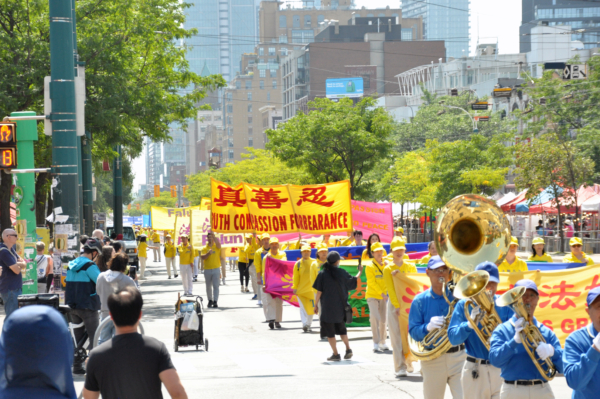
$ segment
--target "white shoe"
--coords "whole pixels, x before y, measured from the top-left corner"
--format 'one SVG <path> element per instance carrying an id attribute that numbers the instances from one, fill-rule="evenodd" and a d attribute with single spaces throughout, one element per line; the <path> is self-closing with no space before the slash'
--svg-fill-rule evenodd
<path id="1" fill-rule="evenodd" d="M 258 300 L 257 304 L 258 306 L 262 306 L 262 301 L 260 300 Z"/>
<path id="2" fill-rule="evenodd" d="M 244 286 L 241 286 L 241 290 L 242 294 L 244 291 L 245 293 Z"/>
<path id="3" fill-rule="evenodd" d="M 410 363 L 407 363 L 406 368 L 408 373 L 412 373 L 414 372 L 414 368 L 412 364 L 412 362 L 408 362 Z"/>
<path id="4" fill-rule="evenodd" d="M 374 343 L 373 346 L 374 347 L 373 350 L 375 352 L 379 352 L 380 350 L 379 344 Z"/>
<path id="5" fill-rule="evenodd" d="M 389 350 L 388 346 L 384 343 L 385 344 L 379 344 L 379 348 L 381 351 L 385 351 Z"/>
<path id="6" fill-rule="evenodd" d="M 407 375 L 408 375 L 406 370 L 402 369 L 401 370 L 396 373 L 395 372 L 395 376 L 396 378 L 403 377 L 407 377 Z"/>
<path id="7" fill-rule="evenodd" d="M 222 281 L 223 285 L 226 285 L 225 279 L 224 277 Z"/>

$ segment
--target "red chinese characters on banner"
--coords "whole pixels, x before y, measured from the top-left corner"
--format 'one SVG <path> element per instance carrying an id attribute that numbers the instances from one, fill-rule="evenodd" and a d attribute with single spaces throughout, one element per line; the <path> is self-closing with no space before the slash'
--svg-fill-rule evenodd
<path id="1" fill-rule="evenodd" d="M 243 188 L 235 189 L 219 185 L 217 188 L 218 192 L 214 199 L 215 205 L 220 206 L 226 206 L 230 204 L 236 207 L 246 207 L 246 201 L 241 198 Z"/>
<path id="2" fill-rule="evenodd" d="M 427 291 L 430 287 L 426 285 L 423 285 L 421 290 L 414 291 L 411 287 L 407 286 L 405 286 L 405 293 L 409 295 L 410 296 L 402 295 L 401 300 L 405 303 L 409 305 L 412 304 L 413 301 L 416 296 L 421 293 Z M 410 311 L 410 307 L 407 307 L 404 311 L 408 314 Z"/>
<path id="3" fill-rule="evenodd" d="M 588 291 L 599 286 L 600 286 L 600 281 L 599 283 L 600 277 L 599 275 L 595 275 L 590 285 L 585 287 L 585 290 Z"/>
<path id="4" fill-rule="evenodd" d="M 356 299 L 361 300 L 365 298 L 366 294 L 366 290 L 367 286 L 366 282 L 361 281 L 361 279 L 357 279 L 357 287 L 355 291 L 351 296 L 352 299 Z"/>
<path id="5" fill-rule="evenodd" d="M 251 199 L 251 202 L 256 202 L 259 209 L 281 209 L 282 204 L 286 203 L 288 200 L 288 198 L 280 198 L 279 194 L 283 191 L 272 189 L 266 190 L 262 188 L 258 189 L 253 189 L 252 192 L 256 193 L 255 197 Z"/>
<path id="6" fill-rule="evenodd" d="M 581 294 L 581 292 L 566 291 L 569 289 L 573 289 L 576 285 L 568 284 L 563 280 L 557 285 L 551 287 L 547 285 L 542 285 L 540 291 L 540 298 L 550 298 L 547 300 L 539 303 L 540 308 L 545 308 L 552 301 L 551 308 L 557 308 L 555 309 L 565 310 L 570 307 L 575 308 L 576 306 L 572 299 L 568 297 L 579 297 Z M 559 290 L 556 292 L 552 292 L 549 294 L 541 289 L 550 290 Z M 551 298 L 558 297 L 553 303 Z"/>
<path id="7" fill-rule="evenodd" d="M 327 189 L 324 185 L 320 187 L 311 187 L 303 188 L 299 199 L 296 203 L 299 207 L 303 202 L 307 202 L 315 204 L 326 207 L 331 207 L 334 203 L 334 201 L 326 201 L 327 197 L 324 195 Z"/>

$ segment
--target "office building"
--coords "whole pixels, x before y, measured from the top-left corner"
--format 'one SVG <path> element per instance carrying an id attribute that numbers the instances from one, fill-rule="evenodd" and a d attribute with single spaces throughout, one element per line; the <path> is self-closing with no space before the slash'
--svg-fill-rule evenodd
<path id="1" fill-rule="evenodd" d="M 563 26 L 572 28 L 571 40 L 581 42 L 582 47 L 588 49 L 597 47 L 600 40 L 600 3 L 596 1 L 552 0 L 522 0 L 522 20 L 520 28 L 520 52 L 525 53 L 530 52 L 532 40 L 531 31 L 537 25 L 558 27 Z"/>
<path id="2" fill-rule="evenodd" d="M 445 41 L 446 51 L 446 57 L 458 58 L 469 55 L 469 41 L 470 35 L 469 30 L 470 0 L 436 0 L 432 2 L 419 0 L 402 0 L 402 12 L 403 18 L 423 18 L 423 38 L 426 40 L 441 40 Z"/>

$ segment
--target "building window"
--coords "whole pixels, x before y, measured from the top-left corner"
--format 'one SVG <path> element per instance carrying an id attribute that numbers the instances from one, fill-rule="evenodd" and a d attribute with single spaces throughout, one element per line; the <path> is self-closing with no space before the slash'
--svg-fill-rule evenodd
<path id="1" fill-rule="evenodd" d="M 272 82 L 272 87 L 273 89 L 277 89 L 277 82 L 278 81 L 274 80 Z"/>
<path id="2" fill-rule="evenodd" d="M 253 128 L 254 127 L 250 126 L 248 128 L 248 134 L 251 135 L 253 134 Z"/>
<path id="3" fill-rule="evenodd" d="M 264 58 L 260 58 L 259 61 L 260 64 L 264 64 L 265 62 Z"/>
<path id="4" fill-rule="evenodd" d="M 262 56 L 264 55 L 264 48 L 260 47 L 259 50 L 259 55 Z"/>
<path id="5" fill-rule="evenodd" d="M 266 70 L 262 69 L 260 70 L 259 71 L 259 77 L 263 78 L 266 77 Z"/>
<path id="6" fill-rule="evenodd" d="M 268 48 L 268 55 L 271 56 L 276 56 L 276 48 L 270 48 L 272 47 Z"/>
<path id="7" fill-rule="evenodd" d="M 279 43 L 288 43 L 288 39 L 287 34 L 285 35 L 280 35 L 279 38 Z"/>
<path id="8" fill-rule="evenodd" d="M 229 150 L 229 159 L 233 159 L 234 157 L 234 152 L 233 150 Z"/>
<path id="9" fill-rule="evenodd" d="M 252 93 L 247 93 L 247 99 L 248 101 L 252 101 Z"/>
<path id="10" fill-rule="evenodd" d="M 227 101 L 232 101 L 232 94 L 233 93 L 229 92 L 227 94 Z"/>
<path id="11" fill-rule="evenodd" d="M 309 15 L 305 15 L 304 18 L 304 27 L 310 28 L 311 26 L 311 16 Z"/>
<path id="12" fill-rule="evenodd" d="M 402 29 L 401 30 L 401 40 L 404 41 L 411 41 L 412 39 L 412 34 L 413 32 L 411 28 L 404 28 Z"/>
<path id="13" fill-rule="evenodd" d="M 264 88 L 264 81 L 262 80 L 260 80 L 259 85 L 260 89 L 263 90 Z"/>
<path id="14" fill-rule="evenodd" d="M 282 28 L 286 28 L 287 26 L 286 16 L 284 15 L 280 15 L 279 20 L 279 27 Z"/>
<path id="15" fill-rule="evenodd" d="M 318 25 L 322 25 L 320 24 L 324 22 L 324 15 L 318 15 L 317 18 Z"/>
<path id="16" fill-rule="evenodd" d="M 240 89 L 241 87 L 241 81 L 237 80 L 239 81 L 236 81 L 235 85 L 236 89 Z"/>
<path id="17" fill-rule="evenodd" d="M 228 116 L 227 119 L 227 123 L 231 125 L 233 123 L 232 121 L 232 117 L 230 116 Z"/>
<path id="18" fill-rule="evenodd" d="M 288 54 L 288 49 L 286 48 L 281 48 L 281 52 L 282 56 L 287 56 Z M 287 44 L 287 41 L 286 42 Z"/>
<path id="19" fill-rule="evenodd" d="M 232 113 L 233 111 L 233 106 L 230 104 L 228 104 L 227 107 L 227 111 L 228 113 Z"/>
<path id="20" fill-rule="evenodd" d="M 253 147 L 253 139 L 251 136 L 248 140 L 248 145 L 249 147 Z"/>
<path id="21" fill-rule="evenodd" d="M 231 128 L 227 128 L 227 132 L 228 136 L 233 136 L 233 129 Z"/>
<path id="22" fill-rule="evenodd" d="M 270 101 L 270 92 L 267 92 L 267 101 Z"/>
<path id="23" fill-rule="evenodd" d="M 245 83 L 245 88 L 247 89 L 251 89 L 251 82 L 252 84 L 251 80 L 246 80 Z"/>
<path id="24" fill-rule="evenodd" d="M 252 124 L 252 116 L 248 116 L 248 123 L 251 124 Z"/>
<path id="25" fill-rule="evenodd" d="M 248 104 L 247 109 L 250 114 L 252 111 L 252 104 Z"/>
<path id="26" fill-rule="evenodd" d="M 293 18 L 293 28 L 300 28 L 300 16 L 296 15 L 294 15 Z"/>
<path id="27" fill-rule="evenodd" d="M 277 70 L 271 69 L 270 72 L 270 77 L 273 78 L 277 77 Z"/>
<path id="28" fill-rule="evenodd" d="M 204 126 L 200 128 L 201 132 L 205 132 L 206 130 L 206 126 L 205 128 Z"/>
<path id="29" fill-rule="evenodd" d="M 311 29 L 307 29 L 303 30 L 292 30 L 292 43 L 301 43 L 299 44 L 308 43 L 312 43 L 314 40 L 314 31 Z"/>
<path id="30" fill-rule="evenodd" d="M 233 139 L 228 139 L 228 145 L 231 149 L 232 148 L 234 147 L 233 140 Z"/>

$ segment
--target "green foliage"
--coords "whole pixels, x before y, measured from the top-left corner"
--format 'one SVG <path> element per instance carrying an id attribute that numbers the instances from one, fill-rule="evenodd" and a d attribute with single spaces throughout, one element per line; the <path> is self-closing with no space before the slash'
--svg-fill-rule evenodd
<path id="1" fill-rule="evenodd" d="M 132 209 L 127 211 L 128 216 L 136 216 L 147 215 L 151 212 L 151 207 L 162 207 L 175 208 L 177 204 L 177 197 L 171 197 L 170 191 L 161 191 L 159 197 L 151 197 L 150 199 L 142 201 L 135 201 L 132 205 Z M 136 204 L 141 203 L 140 210 L 136 210 Z"/>
<path id="2" fill-rule="evenodd" d="M 393 119 L 383 108 L 375 107 L 375 100 L 367 97 L 355 104 L 349 99 L 341 99 L 338 103 L 327 99 L 318 98 L 308 104 L 312 111 L 307 114 L 299 114 L 274 130 L 266 131 L 269 141 L 267 147 L 288 166 L 305 170 L 313 181 L 320 183 L 339 181 L 347 179 L 351 182 L 351 197 L 359 199 L 366 197 L 371 186 L 364 181 L 368 173 L 380 165 L 380 161 L 389 157 L 392 149 L 391 135 L 393 130 Z"/>
<path id="3" fill-rule="evenodd" d="M 385 176 L 385 184 L 388 188 L 389 195 L 391 200 L 398 203 L 419 202 L 429 207 L 435 207 L 435 203 L 431 201 L 432 197 L 431 192 L 437 190 L 437 186 L 433 185 L 430 178 L 430 162 L 425 151 L 414 151 L 405 153 L 395 163 Z"/>
<path id="4" fill-rule="evenodd" d="M 210 197 L 210 178 L 211 176 L 232 186 L 234 186 L 242 182 L 259 185 L 296 184 L 308 184 L 312 182 L 307 174 L 296 168 L 290 167 L 274 156 L 271 151 L 251 148 L 246 148 L 249 154 L 242 154 L 242 161 L 235 163 L 230 163 L 220 169 L 212 169 L 208 171 L 196 174 L 188 177 L 188 186 L 187 197 L 192 205 L 199 205 L 202 197 Z"/>
<path id="5" fill-rule="evenodd" d="M 113 209 L 113 179 L 112 162 L 111 165 L 111 171 L 109 172 L 102 171 L 101 164 L 96 162 L 94 165 L 94 178 L 96 190 L 96 201 L 94 201 L 93 206 L 95 212 L 106 212 Z M 131 167 L 131 162 L 126 158 L 122 158 L 122 184 L 123 204 L 127 204 L 131 202 L 133 197 L 132 193 L 134 176 Z"/>

